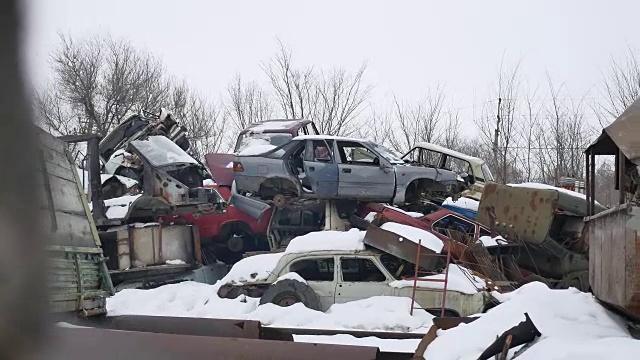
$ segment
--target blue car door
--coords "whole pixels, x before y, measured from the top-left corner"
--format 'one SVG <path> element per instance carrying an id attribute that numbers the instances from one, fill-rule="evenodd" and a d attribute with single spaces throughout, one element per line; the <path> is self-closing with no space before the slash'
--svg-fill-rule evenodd
<path id="1" fill-rule="evenodd" d="M 336 198 L 338 191 L 338 168 L 333 151 L 333 140 L 314 139 L 312 140 L 307 140 L 304 159 L 305 178 L 301 179 L 303 191 L 308 191 L 314 193 L 317 198 L 327 199 Z"/>

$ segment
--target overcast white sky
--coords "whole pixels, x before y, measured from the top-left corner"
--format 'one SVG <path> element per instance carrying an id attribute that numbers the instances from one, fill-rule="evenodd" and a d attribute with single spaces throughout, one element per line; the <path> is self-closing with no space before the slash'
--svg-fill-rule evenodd
<path id="1" fill-rule="evenodd" d="M 406 1 L 342 0 L 304 1 L 264 0 L 260 1 L 120 0 L 28 0 L 28 72 L 36 83 L 43 83 L 49 75 L 48 55 L 55 46 L 60 32 L 76 35 L 107 34 L 130 39 L 133 43 L 162 57 L 170 73 L 185 78 L 194 87 L 215 98 L 224 92 L 227 84 L 239 71 L 244 78 L 264 81 L 259 65 L 276 53 L 278 37 L 293 51 L 294 60 L 302 64 L 326 67 L 339 66 L 354 70 L 365 60 L 369 65 L 365 80 L 375 86 L 375 99 L 382 103 L 393 92 L 410 101 L 422 97 L 430 86 L 444 84 L 450 100 L 459 108 L 468 109 L 486 99 L 487 90 L 498 69 L 504 52 L 509 63 L 523 59 L 523 74 L 533 83 L 544 83 L 547 70 L 558 84 L 565 83 L 572 97 L 600 95 L 592 88 L 598 84 L 612 56 L 624 56 L 628 46 L 640 48 L 640 33 L 637 20 L 640 13 L 640 1 L 567 1 L 477 1 Z"/>

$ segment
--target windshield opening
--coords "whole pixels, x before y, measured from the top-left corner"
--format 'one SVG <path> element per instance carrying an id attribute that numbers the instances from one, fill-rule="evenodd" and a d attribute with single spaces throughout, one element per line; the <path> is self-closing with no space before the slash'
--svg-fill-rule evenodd
<path id="1" fill-rule="evenodd" d="M 185 163 L 190 164 L 198 164 L 198 162 L 194 159 L 175 143 L 169 139 L 163 136 L 151 136 L 144 140 L 138 140 L 131 142 L 131 145 L 141 153 L 144 157 L 148 159 L 151 164 L 155 166 L 163 166 L 173 164 L 181 164 Z"/>
<path id="2" fill-rule="evenodd" d="M 398 154 L 391 150 L 381 145 L 377 144 L 373 144 L 373 149 L 377 152 L 383 157 L 393 164 L 403 164 L 404 162 L 403 160 Z"/>
<path id="3" fill-rule="evenodd" d="M 239 136 L 235 152 L 239 152 L 240 151 L 256 140 L 261 140 L 268 144 L 278 147 L 283 145 L 289 142 L 293 137 L 290 133 L 255 133 L 249 132 Z"/>

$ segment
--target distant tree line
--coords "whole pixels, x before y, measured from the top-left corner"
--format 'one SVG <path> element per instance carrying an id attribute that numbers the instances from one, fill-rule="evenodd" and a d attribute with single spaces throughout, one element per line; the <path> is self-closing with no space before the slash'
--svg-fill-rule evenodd
<path id="1" fill-rule="evenodd" d="M 623 61 L 612 60 L 610 68 L 603 76 L 602 85 L 595 96 L 572 97 L 564 85 L 555 83 L 548 74 L 546 84 L 532 86 L 522 72 L 520 63 L 501 65 L 481 105 L 473 107 L 472 119 L 477 131 L 472 135 L 462 136 L 461 108 L 469 108 L 469 104 L 451 104 L 447 99 L 444 86 L 439 84 L 426 89 L 421 101 L 407 102 L 394 96 L 391 104 L 372 104 L 373 86 L 365 84 L 366 63 L 354 72 L 338 67 L 328 69 L 298 66 L 291 53 L 282 42 L 278 52 L 261 66 L 267 81 L 265 87 L 254 81 L 247 81 L 239 74 L 228 84 L 226 93 L 218 99 L 207 97 L 184 81 L 171 76 L 158 56 L 136 48 L 126 40 L 103 37 L 74 38 L 62 35 L 57 49 L 51 54 L 50 63 L 53 76 L 45 89 L 36 89 L 35 111 L 40 125 L 55 134 L 97 133 L 103 136 L 132 114 L 143 110 L 154 111 L 166 106 L 187 129 L 194 144 L 193 154 L 201 158 L 208 152 L 229 150 L 233 145 L 238 132 L 252 122 L 272 118 L 306 118 L 314 121 L 322 133 L 369 138 L 402 153 L 418 142 L 431 142 L 487 160 L 498 182 L 505 183 L 532 181 L 556 185 L 562 176 L 584 179 L 584 150 L 599 134 L 602 128 L 612 121 L 640 95 L 640 67 L 631 48 Z M 598 163 L 598 191 L 601 203 L 610 204 L 617 198 L 613 189 L 613 168 L 611 158 Z"/>

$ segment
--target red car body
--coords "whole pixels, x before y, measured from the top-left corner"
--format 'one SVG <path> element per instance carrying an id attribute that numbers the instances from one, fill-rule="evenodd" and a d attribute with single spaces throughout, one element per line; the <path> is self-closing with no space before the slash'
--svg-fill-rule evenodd
<path id="1" fill-rule="evenodd" d="M 458 232 L 466 234 L 470 240 L 477 241 L 480 236 L 490 236 L 490 230 L 480 224 L 457 213 L 441 207 L 426 215 L 419 217 L 415 217 L 402 210 L 386 205 L 375 203 L 361 203 L 355 214 L 364 219 L 371 212 L 377 213 L 377 217 L 381 215 L 389 221 L 411 226 L 425 230 L 433 234 L 443 241 L 446 251 L 452 255 L 454 259 L 464 262 L 464 258 L 468 245 L 447 235 L 447 230 L 455 230 Z"/>
<path id="2" fill-rule="evenodd" d="M 266 235 L 271 215 L 271 209 L 258 221 L 238 209 L 230 204 L 223 213 L 213 213 L 202 215 L 186 214 L 165 216 L 162 220 L 165 222 L 183 222 L 197 226 L 199 231 L 200 237 L 203 243 L 223 243 L 228 241 L 231 236 L 245 236 L 254 238 Z M 216 185 L 206 185 L 205 188 L 211 188 L 217 190 L 226 201 L 230 196 L 230 190 L 228 187 Z"/>

